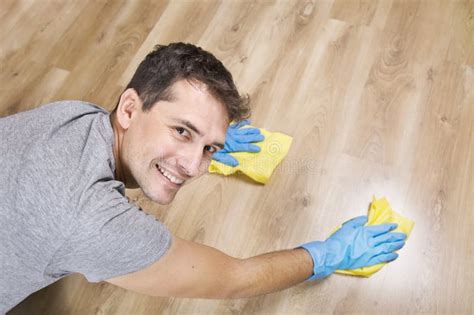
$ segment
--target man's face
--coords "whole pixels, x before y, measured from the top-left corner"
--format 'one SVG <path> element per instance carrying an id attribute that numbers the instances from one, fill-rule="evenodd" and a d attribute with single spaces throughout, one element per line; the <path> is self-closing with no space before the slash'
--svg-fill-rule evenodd
<path id="1" fill-rule="evenodd" d="M 177 82 L 171 87 L 172 95 L 171 101 L 158 101 L 148 113 L 141 110 L 142 102 L 138 99 L 136 109 L 132 110 L 124 127 L 123 140 L 121 148 L 121 160 L 126 178 L 127 187 L 140 187 L 148 198 L 160 204 L 169 204 L 174 198 L 176 193 L 186 182 L 207 172 L 213 153 L 221 149 L 225 141 L 226 132 L 229 121 L 225 107 L 211 95 L 203 84 L 182 80 Z"/>

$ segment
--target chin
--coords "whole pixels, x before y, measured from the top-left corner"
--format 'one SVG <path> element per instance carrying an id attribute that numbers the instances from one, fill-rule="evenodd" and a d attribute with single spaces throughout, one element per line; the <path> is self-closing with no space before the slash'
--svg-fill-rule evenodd
<path id="1" fill-rule="evenodd" d="M 167 205 L 171 203 L 175 198 L 176 194 L 180 189 L 170 189 L 160 181 L 156 182 L 151 180 L 144 180 L 142 181 L 138 180 L 137 182 L 143 193 L 147 198 L 156 203 L 162 205 Z"/>
<path id="2" fill-rule="evenodd" d="M 149 192 L 143 189 L 142 190 L 143 192 L 146 197 L 154 202 L 159 204 L 162 205 L 167 205 L 171 203 L 174 199 L 176 194 L 165 193 L 155 192 Z"/>
<path id="3" fill-rule="evenodd" d="M 174 195 L 173 197 L 165 200 L 163 199 L 151 199 L 156 203 L 157 203 L 161 205 L 167 205 L 171 203 L 174 199 Z"/>

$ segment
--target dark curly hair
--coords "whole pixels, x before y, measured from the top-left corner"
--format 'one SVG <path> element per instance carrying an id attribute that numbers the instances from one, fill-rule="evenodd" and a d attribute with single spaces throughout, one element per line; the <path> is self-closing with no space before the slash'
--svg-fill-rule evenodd
<path id="1" fill-rule="evenodd" d="M 146 112 L 150 110 L 154 104 L 161 100 L 170 101 L 170 87 L 176 82 L 183 79 L 190 80 L 194 80 L 204 83 L 207 87 L 209 92 L 226 107 L 228 114 L 230 120 L 239 121 L 250 116 L 250 109 L 248 96 L 241 96 L 236 87 L 231 74 L 217 58 L 210 53 L 195 45 L 184 43 L 172 43 L 168 45 L 157 45 L 146 57 L 140 64 L 126 88 L 132 88 L 136 91 L 143 103 L 142 111 Z M 113 112 L 117 110 L 116 106 Z"/>

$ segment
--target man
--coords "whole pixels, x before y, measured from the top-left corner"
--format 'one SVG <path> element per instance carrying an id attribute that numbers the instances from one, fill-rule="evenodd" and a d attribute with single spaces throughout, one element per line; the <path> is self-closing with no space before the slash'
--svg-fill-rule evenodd
<path id="1" fill-rule="evenodd" d="M 228 161 L 229 141 L 241 141 L 248 144 L 261 138 L 257 133 L 250 136 L 228 132 L 229 121 L 239 121 L 248 116 L 248 104 L 239 95 L 229 72 L 212 54 L 190 44 L 177 43 L 158 47 L 142 61 L 111 115 L 98 106 L 78 101 L 57 102 L 39 108 L 0 119 L 0 197 L 2 201 L 0 208 L 0 311 L 5 312 L 35 291 L 71 273 L 81 273 L 91 282 L 105 281 L 130 290 L 156 296 L 216 298 L 233 298 L 253 296 L 286 288 L 306 280 L 313 280 L 327 276 L 337 269 L 352 269 L 393 260 L 398 256 L 395 252 L 404 245 L 405 234 L 390 232 L 397 226 L 390 224 L 366 227 L 366 217 L 358 217 L 347 222 L 327 240 L 307 243 L 298 248 L 269 253 L 245 259 L 233 258 L 216 249 L 182 239 L 172 234 L 164 225 L 128 202 L 123 189 L 140 187 L 148 198 L 160 204 L 169 204 L 181 187 L 205 172 L 214 154 L 222 161 Z"/>

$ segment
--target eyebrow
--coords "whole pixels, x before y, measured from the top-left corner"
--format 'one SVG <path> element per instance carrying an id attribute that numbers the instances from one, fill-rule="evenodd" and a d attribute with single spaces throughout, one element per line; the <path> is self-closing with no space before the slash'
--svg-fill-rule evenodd
<path id="1" fill-rule="evenodd" d="M 202 136 L 202 133 L 198 130 L 196 126 L 195 126 L 190 122 L 188 120 L 178 119 L 173 119 L 176 121 L 186 126 L 190 129 L 192 130 L 200 136 Z M 224 148 L 224 144 L 223 144 L 219 142 L 214 142 L 213 145 L 217 146 L 222 149 Z"/>

